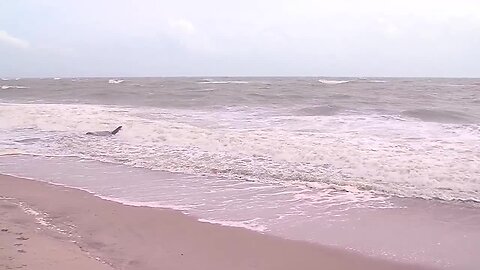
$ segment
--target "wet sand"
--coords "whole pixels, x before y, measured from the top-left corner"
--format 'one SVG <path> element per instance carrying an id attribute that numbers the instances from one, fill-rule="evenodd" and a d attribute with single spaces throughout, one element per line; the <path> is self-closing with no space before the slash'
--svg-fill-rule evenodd
<path id="1" fill-rule="evenodd" d="M 0 175 L 0 267 L 7 269 L 133 269 L 137 270 L 158 269 L 361 269 L 377 270 L 426 269 L 420 266 L 399 264 L 366 257 L 357 254 L 303 242 L 287 240 L 239 228 L 235 228 L 200 222 L 193 217 L 172 210 L 156 208 L 129 206 L 95 197 L 87 192 L 40 182 Z"/>

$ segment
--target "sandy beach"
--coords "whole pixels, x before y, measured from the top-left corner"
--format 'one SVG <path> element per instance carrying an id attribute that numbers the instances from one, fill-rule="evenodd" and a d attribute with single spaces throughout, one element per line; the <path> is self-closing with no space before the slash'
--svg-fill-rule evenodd
<path id="1" fill-rule="evenodd" d="M 101 199 L 86 192 L 40 182 L 0 175 L 0 228 L 0 250 L 1 266 L 5 269 L 146 269 L 334 269 L 424 269 L 420 267 L 393 263 L 365 257 L 356 254 L 302 242 L 286 240 L 246 230 L 199 222 L 194 218 L 176 211 L 154 208 L 129 206 Z"/>

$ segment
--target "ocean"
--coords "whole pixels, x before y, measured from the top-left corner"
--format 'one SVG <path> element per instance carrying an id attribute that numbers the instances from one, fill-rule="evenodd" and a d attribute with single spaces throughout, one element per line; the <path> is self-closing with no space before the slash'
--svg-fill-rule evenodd
<path id="1" fill-rule="evenodd" d="M 423 263 L 449 269 L 471 269 L 480 262 L 468 255 L 471 249 L 480 250 L 480 79 L 389 78 L 239 78 L 78 78 L 0 79 L 0 173 L 36 179 L 87 190 L 99 196 L 129 204 L 173 208 L 197 216 L 201 221 L 241 227 L 290 238 L 350 249 L 371 255 L 402 261 Z M 90 131 L 113 130 L 120 125 L 124 127 L 116 136 L 96 137 L 85 134 Z M 412 235 L 410 245 L 384 240 L 402 234 Z M 410 224 L 418 224 L 419 232 L 406 231 Z"/>

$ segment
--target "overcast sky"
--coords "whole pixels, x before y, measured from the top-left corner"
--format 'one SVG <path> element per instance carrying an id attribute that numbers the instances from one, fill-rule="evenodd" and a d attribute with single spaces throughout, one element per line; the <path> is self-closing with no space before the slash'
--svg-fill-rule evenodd
<path id="1" fill-rule="evenodd" d="M 217 0 L 188 1 L 132 0 L 0 0 L 0 77 L 121 76 L 213 76 L 218 75 L 243 76 L 405 76 L 480 77 L 480 0 L 262 0 L 223 1 Z"/>

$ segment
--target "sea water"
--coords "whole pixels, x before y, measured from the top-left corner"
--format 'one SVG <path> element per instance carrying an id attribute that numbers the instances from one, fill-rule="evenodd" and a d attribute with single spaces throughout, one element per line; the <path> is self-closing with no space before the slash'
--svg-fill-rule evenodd
<path id="1" fill-rule="evenodd" d="M 130 204 L 174 208 L 196 215 L 201 221 L 248 228 L 289 238 L 316 242 L 401 261 L 416 262 L 452 269 L 471 269 L 478 264 L 470 253 L 480 248 L 480 80 L 471 79 L 384 78 L 44 78 L 1 81 L 0 98 L 0 172 L 81 188 L 100 196 Z M 121 124 L 123 128 L 116 136 L 96 137 L 85 135 L 89 131 L 112 130 Z M 405 234 L 410 243 L 405 244 L 398 234 Z"/>

